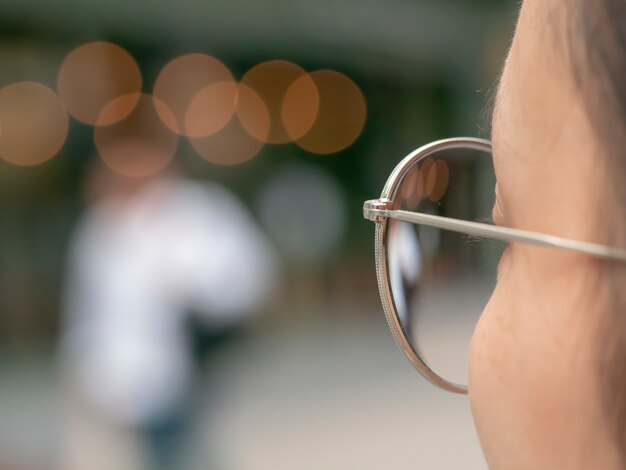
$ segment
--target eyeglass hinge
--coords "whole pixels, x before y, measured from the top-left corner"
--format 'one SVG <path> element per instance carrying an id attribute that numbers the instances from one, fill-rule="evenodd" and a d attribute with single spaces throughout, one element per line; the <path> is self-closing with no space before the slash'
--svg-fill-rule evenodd
<path id="1" fill-rule="evenodd" d="M 380 223 L 384 222 L 386 216 L 379 215 L 379 211 L 382 211 L 391 209 L 391 200 L 384 198 L 373 200 L 365 201 L 363 208 L 363 214 L 365 219 L 375 222 Z"/>

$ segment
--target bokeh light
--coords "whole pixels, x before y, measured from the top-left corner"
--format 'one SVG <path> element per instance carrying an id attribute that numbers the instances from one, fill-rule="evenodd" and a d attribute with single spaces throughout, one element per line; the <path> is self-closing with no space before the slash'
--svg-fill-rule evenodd
<path id="1" fill-rule="evenodd" d="M 255 90 L 241 83 L 238 88 L 236 109 L 238 117 L 244 129 L 248 132 L 250 136 L 262 142 L 267 142 L 271 127 L 271 119 L 269 111 L 262 97 L 257 94 Z"/>
<path id="2" fill-rule="evenodd" d="M 235 118 L 231 120 L 227 126 L 219 133 L 199 138 L 194 138 L 190 139 L 191 144 L 195 151 L 205 159 L 210 162 L 220 165 L 237 165 L 245 162 L 251 159 L 259 153 L 263 146 L 262 142 L 250 136 L 242 126 L 239 120 Z"/>
<path id="3" fill-rule="evenodd" d="M 68 111 L 75 119 L 84 123 L 94 125 L 99 120 L 102 125 L 112 124 L 126 117 L 133 109 L 137 102 L 130 101 L 124 102 L 125 106 L 119 106 L 116 113 L 110 112 L 105 121 L 101 117 L 101 113 L 104 107 L 114 99 L 122 95 L 138 97 L 142 87 L 142 76 L 138 65 L 131 55 L 121 47 L 108 42 L 98 41 L 81 46 L 70 52 L 64 60 L 60 68 L 57 79 L 57 91 Z"/>
<path id="4" fill-rule="evenodd" d="M 315 83 L 301 67 L 291 62 L 283 60 L 271 60 L 257 65 L 250 69 L 242 78 L 241 83 L 253 89 L 264 101 L 269 113 L 270 121 L 270 128 L 266 139 L 267 143 L 279 144 L 288 142 L 305 134 L 312 126 L 316 118 L 319 99 Z M 300 79 L 296 88 L 291 91 L 289 100 L 283 114 L 283 104 L 288 90 L 297 79 Z M 252 133 L 256 138 L 260 137 Z"/>
<path id="5" fill-rule="evenodd" d="M 420 177 L 418 165 L 412 165 L 409 169 L 404 177 L 402 184 L 400 188 L 402 193 L 402 198 L 396 198 L 397 202 L 402 204 L 401 209 L 410 210 L 416 210 L 421 198 L 418 189 L 418 181 Z"/>
<path id="6" fill-rule="evenodd" d="M 426 189 L 429 199 L 433 202 L 439 201 L 445 194 L 447 189 L 449 178 L 449 172 L 447 163 L 442 160 L 436 160 L 430 167 L 427 175 L 426 176 Z"/>
<path id="7" fill-rule="evenodd" d="M 416 187 L 419 198 L 428 198 L 429 194 L 429 191 L 427 179 L 431 169 L 434 165 L 434 160 L 429 157 L 423 160 L 419 166 L 419 171 L 417 181 L 417 187 Z"/>
<path id="8" fill-rule="evenodd" d="M 204 158 L 210 162 L 221 165 L 237 165 L 245 162 L 257 155 L 264 145 L 270 128 L 270 120 L 268 111 L 263 100 L 255 91 L 244 85 L 238 85 L 237 90 L 236 105 L 237 113 L 222 130 L 216 133 L 202 137 L 190 138 L 191 146 Z"/>
<path id="9" fill-rule="evenodd" d="M 347 76 L 338 72 L 329 70 L 319 70 L 296 80 L 290 87 L 284 99 L 282 112 L 285 128 L 300 147 L 312 153 L 328 154 L 337 152 L 351 145 L 358 137 L 363 129 L 367 111 L 365 99 L 358 86 Z M 314 110 L 314 101 L 310 98 L 303 101 L 303 90 L 309 87 L 306 82 L 312 78 L 319 94 L 318 110 Z M 294 116 L 309 116 L 316 111 L 316 117 L 313 126 L 303 136 L 298 136 L 293 130 L 302 130 L 303 119 L 294 119 Z M 298 124 L 289 124 L 293 121 Z"/>
<path id="10" fill-rule="evenodd" d="M 307 266 L 315 266 L 322 265 L 329 260 L 339 247 L 347 230 L 347 208 L 344 195 L 337 181 L 324 171 L 309 165 L 293 164 L 280 169 L 264 186 L 258 198 L 259 212 L 262 223 L 277 245 L 290 262 Z"/>
<path id="11" fill-rule="evenodd" d="M 27 166 L 39 164 L 49 159 L 59 152 L 65 141 L 68 131 L 69 119 L 63 105 L 55 93 L 46 86 L 33 82 L 20 82 L 8 86 L 0 90 L 0 157 L 13 164 Z"/>
<path id="12" fill-rule="evenodd" d="M 185 117 L 185 126 L 186 134 L 190 137 L 201 137 L 213 134 L 224 128 L 232 118 L 234 114 L 236 105 L 238 90 L 237 84 L 233 81 L 226 81 L 213 84 L 201 89 L 192 99 L 187 110 Z"/>
<path id="13" fill-rule="evenodd" d="M 156 80 L 153 92 L 154 96 L 166 104 L 173 114 L 175 119 L 175 127 L 166 118 L 165 123 L 173 132 L 189 135 L 185 125 L 189 124 L 196 137 L 207 130 L 212 131 L 222 119 L 215 119 L 215 109 L 211 106 L 206 108 L 207 117 L 202 117 L 201 108 L 196 104 L 193 112 L 188 115 L 188 110 L 194 98 L 203 90 L 211 85 L 223 82 L 233 82 L 233 76 L 226 66 L 219 60 L 206 54 L 194 53 L 178 57 L 166 64 L 160 72 Z M 205 100 L 220 88 L 210 90 L 207 95 L 200 95 L 200 101 Z M 218 101 L 228 101 L 228 93 Z M 229 88 L 225 86 L 222 91 L 228 92 Z"/>
<path id="14" fill-rule="evenodd" d="M 300 138 L 310 131 L 318 115 L 320 100 L 320 96 L 315 82 L 309 74 L 300 77 L 294 81 L 285 94 L 281 107 L 281 120 L 285 129 L 291 140 L 295 140 Z"/>
<path id="15" fill-rule="evenodd" d="M 165 104 L 159 100 L 149 95 L 139 94 L 139 96 L 124 96 L 117 98 L 107 105 L 101 114 L 105 117 L 117 107 L 130 100 L 137 100 L 137 105 L 127 117 L 113 125 L 103 126 L 97 126 L 94 131 L 94 138 L 97 150 L 103 161 L 113 170 L 122 175 L 132 177 L 146 177 L 161 171 L 172 159 L 178 145 L 178 135 L 174 133 L 164 124 L 164 120 L 171 125 L 174 121 L 174 116 Z"/>

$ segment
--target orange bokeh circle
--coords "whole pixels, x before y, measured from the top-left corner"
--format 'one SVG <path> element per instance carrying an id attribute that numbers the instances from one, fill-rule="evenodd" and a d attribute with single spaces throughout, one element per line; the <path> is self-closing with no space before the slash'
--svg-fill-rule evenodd
<path id="1" fill-rule="evenodd" d="M 243 128 L 251 137 L 261 142 L 268 142 L 268 138 L 271 130 L 271 119 L 270 114 L 265 102 L 259 94 L 253 89 L 244 84 L 240 84 L 238 87 L 236 107 L 237 116 Z"/>
<path id="2" fill-rule="evenodd" d="M 449 171 L 447 163 L 443 160 L 436 160 L 429 168 L 428 173 L 425 177 L 426 181 L 426 191 L 430 200 L 433 202 L 438 202 L 445 194 L 447 190 L 449 179 Z"/>
<path id="3" fill-rule="evenodd" d="M 166 167 L 172 159 L 176 150 L 178 142 L 178 135 L 172 132 L 163 122 L 163 116 L 170 124 L 175 121 L 173 114 L 163 102 L 149 95 L 137 94 L 140 96 L 123 96 L 115 99 L 105 107 L 102 113 L 103 119 L 117 107 L 130 100 L 136 100 L 137 104 L 131 113 L 124 119 L 112 125 L 104 126 L 97 126 L 94 131 L 94 139 L 99 156 L 112 170 L 124 176 L 133 177 L 145 177 L 157 173 Z"/>
<path id="4" fill-rule="evenodd" d="M 264 144 L 260 141 L 250 136 L 242 126 L 239 120 L 235 118 L 230 121 L 226 127 L 216 134 L 203 137 L 190 139 L 191 144 L 197 153 L 209 162 L 219 165 L 230 166 L 241 164 L 250 160 L 259 153 Z"/>
<path id="5" fill-rule="evenodd" d="M 68 131 L 69 119 L 63 105 L 55 93 L 46 86 L 33 82 L 20 82 L 7 86 L 0 90 L 0 157 L 13 164 L 27 166 L 39 164 L 51 158 L 59 152 L 66 139 Z"/>
<path id="6" fill-rule="evenodd" d="M 401 206 L 400 209 L 412 210 L 416 209 L 421 199 L 418 188 L 418 184 L 420 176 L 418 165 L 413 165 L 407 172 L 403 179 L 401 187 L 402 193 L 402 198 L 396 199 Z"/>
<path id="7" fill-rule="evenodd" d="M 252 67 L 242 78 L 241 83 L 254 90 L 263 100 L 268 111 L 270 120 L 270 128 L 266 139 L 267 143 L 280 144 L 288 142 L 305 134 L 311 127 L 315 120 L 319 100 L 315 83 L 300 66 L 286 60 L 271 60 Z M 288 90 L 297 79 L 301 79 L 297 88 L 292 92 L 287 112 L 283 113 L 283 102 Z M 259 134 L 254 136 L 259 138 Z"/>
<path id="8" fill-rule="evenodd" d="M 319 70 L 296 80 L 290 87 L 283 102 L 282 111 L 283 121 L 287 130 L 299 146 L 312 153 L 325 154 L 335 153 L 351 145 L 358 137 L 363 129 L 367 112 L 366 102 L 360 89 L 352 80 L 345 75 L 335 71 L 327 70 Z M 304 100 L 301 96 L 308 96 L 302 91 L 311 86 L 306 83 L 310 78 L 314 81 L 319 97 L 317 111 L 313 99 Z M 316 117 L 312 127 L 304 134 L 300 136 L 295 132 L 303 129 L 302 120 L 294 119 L 294 116 L 310 116 L 315 114 Z M 293 118 L 298 125 L 289 124 Z"/>
<path id="9" fill-rule="evenodd" d="M 251 159 L 259 153 L 267 139 L 270 128 L 270 117 L 264 102 L 256 92 L 245 85 L 238 85 L 236 92 L 236 113 L 230 121 L 218 132 L 208 135 L 189 139 L 192 146 L 203 158 L 212 163 L 229 166 L 241 164 Z"/>
<path id="10" fill-rule="evenodd" d="M 57 78 L 57 91 L 68 111 L 75 119 L 84 123 L 94 125 L 99 118 L 102 125 L 112 124 L 126 117 L 133 109 L 137 102 L 127 101 L 124 107 L 119 107 L 116 113 L 109 113 L 107 121 L 100 118 L 103 107 L 119 96 L 140 93 L 142 86 L 142 77 L 139 67 L 136 62 L 128 52 L 119 46 L 108 42 L 99 41 L 80 46 L 69 53 L 62 63 Z"/>
<path id="11" fill-rule="evenodd" d="M 232 118 L 235 112 L 238 90 L 237 84 L 233 81 L 215 83 L 201 89 L 192 99 L 186 111 L 184 127 L 189 137 L 201 137 L 213 134 L 224 128 Z"/>
<path id="12" fill-rule="evenodd" d="M 153 91 L 153 95 L 167 105 L 174 117 L 175 126 L 166 118 L 165 123 L 172 131 L 186 135 L 190 135 L 186 125 L 190 125 L 191 134 L 201 135 L 206 131 L 202 122 L 202 115 L 198 113 L 197 104 L 194 111 L 188 112 L 192 101 L 199 93 L 211 85 L 223 82 L 234 82 L 233 76 L 226 66 L 219 60 L 206 54 L 192 53 L 175 58 L 164 66 L 156 79 Z M 209 131 L 213 131 L 215 124 L 208 125 Z M 200 124 L 195 120 L 194 116 L 198 116 Z M 223 90 L 228 91 L 227 86 Z M 211 92 L 215 92 L 214 88 Z"/>

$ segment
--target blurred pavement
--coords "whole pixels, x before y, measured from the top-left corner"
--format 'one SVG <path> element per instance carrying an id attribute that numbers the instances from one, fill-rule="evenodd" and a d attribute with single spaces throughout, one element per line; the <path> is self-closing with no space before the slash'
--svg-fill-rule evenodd
<path id="1" fill-rule="evenodd" d="M 263 329 L 222 348 L 210 362 L 203 386 L 202 403 L 195 415 L 195 434 L 189 445 L 187 469 L 259 470 L 380 469 L 482 469 L 486 467 L 474 432 L 467 398 L 440 391 L 421 378 L 404 358 L 388 330 L 381 313 L 380 320 L 366 324 L 355 316 L 324 324 L 290 321 L 291 325 L 274 325 L 275 330 Z M 59 447 L 62 421 L 58 383 L 50 357 L 8 358 L 4 354 L 0 362 L 0 462 L 20 462 L 15 468 L 52 468 Z M 348 320 L 358 325 L 349 329 Z"/>

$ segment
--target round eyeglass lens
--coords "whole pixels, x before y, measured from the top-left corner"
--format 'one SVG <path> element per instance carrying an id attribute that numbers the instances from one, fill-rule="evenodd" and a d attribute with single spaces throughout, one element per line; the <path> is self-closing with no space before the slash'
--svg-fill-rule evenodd
<path id="1" fill-rule="evenodd" d="M 468 349 L 474 328 L 495 286 L 498 261 L 506 244 L 421 225 L 388 219 L 385 234 L 385 243 L 389 285 L 394 309 L 406 340 L 420 359 L 436 374 L 450 383 L 466 386 Z M 495 179 L 491 153 L 468 148 L 455 148 L 436 151 L 414 163 L 404 174 L 392 198 L 393 208 L 437 215 L 463 220 L 490 223 L 495 191 Z"/>

